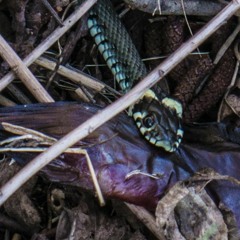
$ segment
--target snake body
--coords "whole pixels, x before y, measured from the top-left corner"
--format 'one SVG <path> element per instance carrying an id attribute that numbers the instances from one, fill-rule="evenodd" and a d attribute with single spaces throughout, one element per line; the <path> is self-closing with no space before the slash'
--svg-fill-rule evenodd
<path id="1" fill-rule="evenodd" d="M 118 15 L 114 12 L 111 2 L 108 0 L 99 0 L 90 12 L 88 19 L 88 26 L 91 36 L 94 38 L 99 50 L 113 74 L 123 92 L 126 92 L 130 90 L 134 83 L 142 78 L 147 74 L 147 70 L 138 53 L 129 35 L 119 19 Z M 172 152 L 177 149 L 181 141 L 183 134 L 181 123 L 182 111 L 182 107 L 180 103 L 172 98 L 166 97 L 166 94 L 162 92 L 161 96 L 157 96 L 150 88 L 139 101 L 132 107 L 130 113 L 133 117 L 137 126 L 142 134 L 150 143 L 163 148 L 167 151 Z"/>

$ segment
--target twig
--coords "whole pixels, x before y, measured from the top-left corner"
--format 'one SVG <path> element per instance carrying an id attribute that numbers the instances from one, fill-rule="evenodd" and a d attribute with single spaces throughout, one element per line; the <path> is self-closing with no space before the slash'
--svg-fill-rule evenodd
<path id="1" fill-rule="evenodd" d="M 160 240 L 164 240 L 165 238 L 162 233 L 159 229 L 156 223 L 156 221 L 153 215 L 150 214 L 147 210 L 142 207 L 127 203 L 125 203 L 126 205 L 134 214 L 140 221 L 144 223 L 147 228 L 154 234 L 156 238 Z"/>
<path id="2" fill-rule="evenodd" d="M 63 152 L 63 151 L 71 146 L 81 139 L 87 136 L 104 123 L 137 101 L 146 91 L 160 80 L 190 53 L 202 43 L 215 31 L 222 25 L 222 23 L 232 16 L 240 7 L 240 0 L 233 0 L 216 16 L 203 28 L 172 54 L 161 64 L 149 74 L 137 85 L 130 91 L 118 100 L 107 107 L 103 110 L 97 113 L 78 127 L 66 135 L 53 145 L 46 151 L 39 155 L 18 172 L 15 176 L 0 189 L 1 194 L 0 199 L 0 205 L 2 204 L 21 186 L 32 176 Z"/>
<path id="3" fill-rule="evenodd" d="M 48 1 L 49 0 L 41 0 L 41 1 L 46 8 L 52 15 L 57 22 L 60 26 L 63 26 L 63 23 L 61 19 L 53 8 Z"/>
<path id="4" fill-rule="evenodd" d="M 39 57 L 52 45 L 67 31 L 88 11 L 93 5 L 98 0 L 88 0 L 83 3 L 80 7 L 76 9 L 72 15 L 64 21 L 64 25 L 63 27 L 59 27 L 48 37 L 36 48 L 32 51 L 32 53 L 27 56 L 23 61 L 26 66 L 28 66 L 31 64 Z M 0 91 L 1 91 L 10 83 L 14 80 L 14 73 L 11 71 L 3 77 L 0 81 Z"/>
<path id="5" fill-rule="evenodd" d="M 4 38 L 0 35 L 0 53 L 2 57 L 10 66 L 14 72 L 21 80 L 24 84 L 26 86 L 39 102 L 55 102 L 52 98 L 38 81 L 28 68 L 25 65 L 19 57 L 9 45 Z"/>
<path id="6" fill-rule="evenodd" d="M 85 73 L 76 72 L 68 68 L 61 65 L 60 65 L 57 71 L 57 73 L 58 73 L 63 76 L 68 78 L 73 81 L 73 82 L 82 84 L 99 92 L 105 87 L 104 84 L 102 84 L 96 80 L 95 80 L 91 77 L 92 78 L 88 77 Z M 37 64 L 41 66 L 50 70 L 54 70 L 56 65 L 56 63 L 52 61 L 42 57 L 40 57 L 34 62 Z"/>

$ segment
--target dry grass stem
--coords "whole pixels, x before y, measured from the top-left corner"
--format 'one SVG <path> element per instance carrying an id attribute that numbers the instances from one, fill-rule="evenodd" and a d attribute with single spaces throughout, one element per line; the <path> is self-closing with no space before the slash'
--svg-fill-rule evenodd
<path id="1" fill-rule="evenodd" d="M 38 47 L 33 50 L 31 54 L 28 55 L 23 61 L 26 66 L 30 65 L 48 49 L 67 31 L 88 11 L 97 0 L 89 0 L 87 1 L 86 1 L 74 11 L 74 13 L 70 16 L 63 22 L 64 26 L 60 27 L 59 27 L 41 43 Z M 11 71 L 3 77 L 0 81 L 0 91 L 1 91 L 9 84 L 14 80 L 14 75 L 13 71 Z"/>
<path id="2" fill-rule="evenodd" d="M 31 135 L 37 137 L 43 141 L 47 141 L 51 143 L 56 142 L 57 140 L 57 139 L 46 135 L 38 131 L 23 127 L 13 124 L 8 123 L 6 122 L 2 122 L 1 125 L 3 126 L 4 130 L 12 133 L 18 135 L 27 135 L 25 134 Z"/>
<path id="3" fill-rule="evenodd" d="M 101 84 L 99 81 L 95 80 L 91 77 L 84 73 L 77 72 L 61 65 L 60 65 L 57 71 L 57 73 L 71 80 L 72 82 L 84 85 L 85 86 L 91 88 L 96 91 L 99 92 L 104 88 L 104 84 Z M 56 63 L 52 61 L 42 57 L 41 57 L 34 62 L 40 66 L 41 66 L 50 70 L 54 70 L 56 65 Z"/>
<path id="4" fill-rule="evenodd" d="M 75 91 L 75 92 L 79 98 L 80 99 L 85 102 L 90 102 L 89 98 L 88 98 L 81 88 L 77 88 Z"/>
<path id="5" fill-rule="evenodd" d="M 94 186 L 96 190 L 97 195 L 99 202 L 100 206 L 104 206 L 105 205 L 105 201 L 99 184 L 97 179 L 96 174 L 94 169 L 90 158 L 86 150 L 85 149 L 86 153 L 85 156 L 87 160 L 88 167 L 91 175 Z"/>
<path id="6" fill-rule="evenodd" d="M 223 22 L 230 18 L 236 11 L 240 9 L 240 0 L 232 1 L 216 16 L 205 26 L 185 43 L 149 74 L 137 85 L 130 91 L 122 97 L 107 107 L 103 110 L 98 112 L 93 116 L 78 127 L 66 135 L 53 145 L 46 151 L 42 153 L 34 159 L 23 168 L 9 181 L 1 188 L 0 205 L 4 203 L 8 198 L 10 196 L 32 176 L 72 145 L 81 139 L 87 136 L 96 129 L 103 124 L 138 100 L 146 91 L 161 79 L 169 72 L 180 62 L 202 43 L 221 26 Z"/>

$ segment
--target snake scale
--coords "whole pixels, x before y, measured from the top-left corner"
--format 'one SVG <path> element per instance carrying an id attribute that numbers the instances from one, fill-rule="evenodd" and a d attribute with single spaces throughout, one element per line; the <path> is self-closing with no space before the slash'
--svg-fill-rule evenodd
<path id="1" fill-rule="evenodd" d="M 88 27 L 91 35 L 94 39 L 99 50 L 106 62 L 114 77 L 118 83 L 123 93 L 125 93 L 131 89 L 133 85 L 147 74 L 147 70 L 138 53 L 128 33 L 115 12 L 111 3 L 109 0 L 99 0 L 91 10 L 88 19 Z M 178 147 L 182 139 L 183 133 L 181 121 L 182 115 L 182 108 L 181 103 L 174 99 L 169 97 L 163 92 L 158 97 L 153 90 L 149 89 L 137 103 L 130 107 L 129 113 L 134 119 L 141 133 L 150 143 L 162 148 L 169 152 L 175 151 Z"/>

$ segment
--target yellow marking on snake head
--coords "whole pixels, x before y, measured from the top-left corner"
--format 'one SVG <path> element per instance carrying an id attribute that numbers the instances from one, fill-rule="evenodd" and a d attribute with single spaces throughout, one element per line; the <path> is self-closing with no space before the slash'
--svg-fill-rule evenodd
<path id="1" fill-rule="evenodd" d="M 144 135 L 147 129 L 145 127 L 141 127 L 140 130 L 140 132 Z"/>
<path id="2" fill-rule="evenodd" d="M 147 136 L 144 137 L 149 141 L 150 137 L 148 134 Z"/>
<path id="3" fill-rule="evenodd" d="M 141 125 L 141 122 L 136 122 L 137 125 L 140 129 Z"/>
<path id="4" fill-rule="evenodd" d="M 157 100 L 158 102 L 158 99 L 156 95 L 153 91 L 149 89 L 150 90 L 147 90 L 143 96 L 144 97 L 145 97 Z"/>
<path id="5" fill-rule="evenodd" d="M 133 114 L 133 117 L 135 120 L 139 118 L 142 118 L 142 114 L 139 112 L 137 112 Z"/>
<path id="6" fill-rule="evenodd" d="M 172 152 L 174 149 L 170 146 L 168 141 L 158 141 L 154 144 L 159 147 L 163 147 L 166 151 Z"/>
<path id="7" fill-rule="evenodd" d="M 183 111 L 181 103 L 176 100 L 166 97 L 162 100 L 162 102 L 163 104 L 172 109 L 175 109 L 177 113 L 178 117 L 182 118 L 182 113 Z"/>
<path id="8" fill-rule="evenodd" d="M 155 145 L 156 143 L 156 139 L 152 138 L 150 139 L 150 143 L 151 143 Z"/>
<path id="9" fill-rule="evenodd" d="M 177 131 L 177 136 L 183 137 L 183 132 L 184 134 L 183 130 L 179 129 Z"/>

